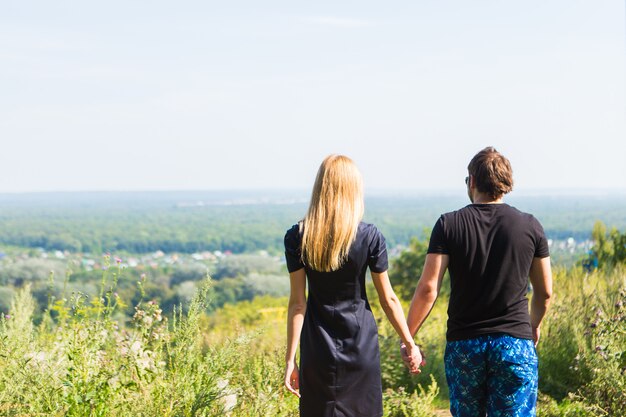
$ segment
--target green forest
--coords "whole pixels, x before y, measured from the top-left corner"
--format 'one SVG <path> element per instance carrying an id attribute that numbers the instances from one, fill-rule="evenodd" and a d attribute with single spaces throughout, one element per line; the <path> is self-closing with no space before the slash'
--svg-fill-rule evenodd
<path id="1" fill-rule="evenodd" d="M 244 253 L 263 250 L 276 254 L 282 253 L 282 240 L 285 230 L 304 216 L 307 204 L 307 193 L 299 191 L 295 192 L 246 193 L 186 192 L 156 193 L 67 193 L 0 195 L 0 244 L 29 248 L 99 254 L 109 252 L 146 253 L 155 251 L 188 253 L 217 250 Z M 585 196 L 567 195 L 527 196 L 507 199 L 511 204 L 538 217 L 546 229 L 546 234 L 553 239 L 587 239 L 596 219 L 621 230 L 626 227 L 623 209 L 626 205 L 626 195 L 592 195 Z M 461 190 L 458 195 L 429 193 L 375 194 L 366 199 L 365 221 L 375 223 L 384 234 L 390 247 L 407 244 L 413 236 L 423 237 L 425 231 L 430 230 L 441 213 L 454 210 L 467 204 L 467 197 Z"/>
<path id="2" fill-rule="evenodd" d="M 283 232 L 305 214 L 306 200 L 299 195 L 257 195 L 185 193 L 105 194 L 89 195 L 33 195 L 0 197 L 0 416 L 297 416 L 297 399 L 282 388 L 288 281 L 282 253 Z M 538 216 L 552 242 L 551 251 L 554 263 L 554 301 L 545 321 L 538 350 L 540 361 L 539 416 L 617 416 L 626 408 L 626 199 L 622 197 L 569 197 L 554 198 L 524 197 L 509 203 Z M 400 362 L 396 336 L 378 304 L 372 284 L 367 290 L 379 327 L 386 417 L 436 416 L 448 407 L 443 365 L 447 293 L 445 282 L 441 295 L 418 339 L 428 359 L 421 375 L 411 377 Z M 378 196 L 367 199 L 366 221 L 377 224 L 386 236 L 391 256 L 390 278 L 406 309 L 422 267 L 429 231 L 439 214 L 465 205 L 463 197 Z"/>

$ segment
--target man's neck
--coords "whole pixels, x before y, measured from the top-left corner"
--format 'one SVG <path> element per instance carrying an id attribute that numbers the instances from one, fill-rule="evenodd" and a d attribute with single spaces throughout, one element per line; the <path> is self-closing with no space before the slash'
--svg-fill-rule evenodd
<path id="1" fill-rule="evenodd" d="M 488 195 L 484 193 L 479 192 L 475 192 L 473 196 L 472 203 L 475 204 L 502 204 L 503 202 L 503 198 L 501 197 L 497 199 L 494 199 Z"/>

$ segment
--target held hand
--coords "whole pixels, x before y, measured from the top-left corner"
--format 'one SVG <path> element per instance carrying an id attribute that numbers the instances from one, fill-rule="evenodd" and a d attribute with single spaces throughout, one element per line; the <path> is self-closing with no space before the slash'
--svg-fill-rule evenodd
<path id="1" fill-rule="evenodd" d="M 532 327 L 532 334 L 534 342 L 535 347 L 537 347 L 538 342 L 540 338 L 540 327 Z"/>
<path id="2" fill-rule="evenodd" d="M 300 398 L 300 394 L 297 390 L 299 389 L 299 372 L 298 368 L 296 364 L 292 362 L 288 362 L 286 365 L 285 370 L 284 383 L 286 388 L 293 394 Z"/>
<path id="3" fill-rule="evenodd" d="M 402 343 L 400 348 L 401 352 L 402 359 L 405 364 L 409 370 L 409 372 L 413 374 L 417 374 L 421 373 L 420 366 L 424 366 L 426 362 L 419 347 L 414 344 L 408 346 Z"/>

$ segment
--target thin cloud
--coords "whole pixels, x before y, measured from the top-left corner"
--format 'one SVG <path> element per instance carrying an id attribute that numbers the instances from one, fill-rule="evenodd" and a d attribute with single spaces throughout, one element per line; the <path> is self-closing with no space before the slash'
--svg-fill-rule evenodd
<path id="1" fill-rule="evenodd" d="M 333 27 L 340 28 L 358 28 L 371 27 L 376 25 L 376 23 L 370 20 L 354 18 L 349 18 L 329 16 L 325 16 L 323 17 L 313 17 L 306 19 L 311 23 L 320 25 Z"/>

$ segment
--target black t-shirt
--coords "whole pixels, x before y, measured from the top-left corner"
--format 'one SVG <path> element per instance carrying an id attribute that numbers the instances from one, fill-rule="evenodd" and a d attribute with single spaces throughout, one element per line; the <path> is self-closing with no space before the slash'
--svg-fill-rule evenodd
<path id="1" fill-rule="evenodd" d="M 449 254 L 449 269 L 451 284 L 451 294 L 448 309 L 448 324 L 447 341 L 467 339 L 487 334 L 504 333 L 523 339 L 532 339 L 527 293 L 529 272 L 533 258 L 549 257 L 548 243 L 541 224 L 532 216 L 506 204 L 471 204 L 457 211 L 443 214 L 434 226 L 431 236 L 428 253 Z"/>

